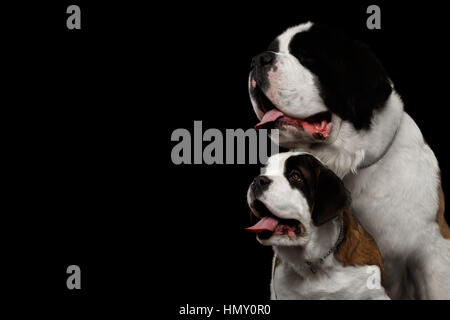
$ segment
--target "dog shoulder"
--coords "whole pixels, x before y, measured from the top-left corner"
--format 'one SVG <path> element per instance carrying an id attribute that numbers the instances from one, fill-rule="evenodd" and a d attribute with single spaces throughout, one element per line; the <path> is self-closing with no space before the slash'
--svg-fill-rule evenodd
<path id="1" fill-rule="evenodd" d="M 342 212 L 342 218 L 344 221 L 344 239 L 338 248 L 335 254 L 336 259 L 345 266 L 355 266 L 374 265 L 379 267 L 381 274 L 381 279 L 383 286 L 385 283 L 385 277 L 383 264 L 381 254 L 375 241 L 371 235 L 367 232 L 352 214 L 348 208 Z"/>

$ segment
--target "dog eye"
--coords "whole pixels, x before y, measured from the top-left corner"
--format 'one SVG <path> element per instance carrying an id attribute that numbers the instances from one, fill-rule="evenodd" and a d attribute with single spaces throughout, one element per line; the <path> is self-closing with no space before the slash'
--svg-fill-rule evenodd
<path id="1" fill-rule="evenodd" d="M 299 173 L 294 171 L 295 172 L 293 172 L 289 175 L 289 179 L 291 182 L 295 182 L 297 183 L 302 181 L 302 179 Z"/>

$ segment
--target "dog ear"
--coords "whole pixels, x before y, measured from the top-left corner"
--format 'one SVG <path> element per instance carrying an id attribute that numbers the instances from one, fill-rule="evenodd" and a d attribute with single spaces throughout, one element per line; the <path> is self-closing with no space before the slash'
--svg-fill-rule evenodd
<path id="1" fill-rule="evenodd" d="M 354 124 L 356 129 L 366 128 L 370 125 L 370 121 L 374 110 L 382 107 L 388 98 L 392 91 L 392 87 L 391 82 L 385 70 L 379 61 L 366 44 L 357 41 L 353 41 L 353 49 L 349 59 L 346 59 L 346 70 L 344 73 L 342 81 L 348 81 L 344 87 L 346 92 L 344 92 L 346 99 L 346 109 L 351 122 Z"/>
<path id="2" fill-rule="evenodd" d="M 329 169 L 322 166 L 322 167 L 316 169 L 317 179 L 313 211 L 312 212 L 312 219 L 315 225 L 319 226 L 329 221 L 337 216 L 342 210 L 350 205 L 351 199 L 350 194 L 343 184 L 342 180 L 338 177 Z"/>
<path id="3" fill-rule="evenodd" d="M 369 128 L 374 110 L 382 108 L 390 95 L 392 91 L 391 81 L 382 65 L 367 45 L 358 41 L 353 41 L 347 38 L 347 41 L 343 40 L 340 50 L 336 50 L 336 56 L 332 59 L 328 61 L 327 69 L 321 71 L 321 75 L 322 94 L 326 104 L 330 107 L 331 110 L 340 115 L 342 119 L 350 121 L 357 130 Z"/>
<path id="4" fill-rule="evenodd" d="M 361 42 L 353 40 L 340 29 L 318 24 L 314 24 L 309 31 L 296 34 L 291 41 L 290 49 L 299 59 L 303 65 L 317 75 L 320 86 L 320 95 L 329 109 L 340 116 L 344 120 L 351 122 L 357 130 L 369 128 L 374 110 L 382 108 L 392 91 L 391 80 L 382 65 L 368 46 Z"/>

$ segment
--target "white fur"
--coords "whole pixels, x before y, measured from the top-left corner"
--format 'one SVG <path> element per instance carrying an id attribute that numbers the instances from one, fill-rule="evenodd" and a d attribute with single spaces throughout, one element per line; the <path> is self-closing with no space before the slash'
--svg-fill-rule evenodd
<path id="1" fill-rule="evenodd" d="M 420 130 L 410 116 L 403 111 L 403 104 L 395 89 L 383 108 L 374 113 L 370 130 L 356 131 L 351 124 L 334 115 L 332 134 L 326 143 L 312 145 L 306 144 L 300 139 L 294 140 L 288 136 L 279 143 L 292 149 L 307 151 L 315 155 L 344 180 L 345 185 L 352 194 L 352 208 L 355 215 L 369 233 L 375 238 L 383 257 L 387 274 L 388 294 L 393 298 L 450 299 L 450 240 L 444 239 L 440 233 L 436 218 L 439 202 L 438 192 L 439 182 L 439 166 L 434 154 L 424 140 Z M 371 163 L 382 155 L 392 139 L 398 127 L 398 132 L 392 145 L 382 159 L 366 169 L 358 170 L 361 165 Z M 285 34 L 280 36 L 280 48 L 286 47 L 295 30 L 290 28 Z M 289 103 L 284 102 L 276 106 L 282 111 L 294 116 L 294 111 Z M 316 105 L 314 109 L 296 110 L 295 114 L 318 112 L 323 109 Z M 283 87 L 288 86 L 281 75 L 278 75 L 276 86 Z M 303 97 L 307 100 L 316 95 L 317 89 L 313 89 Z M 296 66 L 292 72 L 299 72 L 299 78 L 304 78 L 304 71 Z M 285 80 L 291 81 L 295 76 L 288 73 Z M 305 88 L 300 87 L 299 92 L 302 95 Z"/>
<path id="2" fill-rule="evenodd" d="M 386 294 L 384 288 L 379 285 L 372 287 L 367 283 L 372 283 L 370 277 L 379 275 L 379 266 L 370 266 L 344 267 L 338 263 L 334 257 L 330 256 L 327 260 L 325 265 L 315 274 L 306 269 L 301 274 L 292 267 L 292 263 L 303 262 L 294 260 L 289 264 L 283 261 L 274 270 L 271 285 L 271 299 L 286 300 L 316 300 L 320 299 L 335 300 L 388 300 L 389 298 Z"/>
<path id="3" fill-rule="evenodd" d="M 443 238 L 436 221 L 438 206 L 439 167 L 433 152 L 425 142 L 419 129 L 409 115 L 403 112 L 400 117 L 401 121 L 398 134 L 388 153 L 381 160 L 370 167 L 353 173 L 348 171 L 344 179 L 345 186 L 352 192 L 354 213 L 366 229 L 375 239 L 382 253 L 388 278 L 388 293 L 395 298 L 450 299 L 450 241 Z M 396 122 L 396 117 L 387 117 L 386 122 L 377 122 L 362 140 L 365 154 L 377 148 L 369 145 L 378 141 L 381 134 L 389 132 L 389 123 Z M 395 113 L 395 109 L 403 109 L 399 99 L 386 105 L 385 116 Z M 336 163 L 331 155 L 328 161 L 331 165 Z M 337 171 L 344 172 L 349 169 L 341 166 Z"/>
<path id="4" fill-rule="evenodd" d="M 297 118 L 306 118 L 316 113 L 328 110 L 319 94 L 319 90 L 315 81 L 314 76 L 309 70 L 302 66 L 298 60 L 292 55 L 288 53 L 276 53 L 275 57 L 274 67 L 268 71 L 268 79 L 271 85 L 265 93 L 274 105 L 286 115 Z"/>

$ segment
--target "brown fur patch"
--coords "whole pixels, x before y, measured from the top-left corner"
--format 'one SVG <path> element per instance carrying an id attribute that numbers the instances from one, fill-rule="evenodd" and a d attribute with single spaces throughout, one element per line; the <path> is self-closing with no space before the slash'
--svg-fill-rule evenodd
<path id="1" fill-rule="evenodd" d="M 444 213 L 445 211 L 445 200 L 443 191 L 441 185 L 439 185 L 438 194 L 439 192 L 439 206 L 436 220 L 439 225 L 442 236 L 447 239 L 450 239 L 450 229 L 445 219 Z"/>
<path id="2" fill-rule="evenodd" d="M 337 251 L 335 254 L 336 259 L 341 262 L 345 266 L 368 265 L 375 265 L 379 266 L 381 273 L 381 280 L 383 285 L 385 285 L 385 274 L 381 254 L 373 238 L 361 225 L 352 214 L 349 209 L 345 209 L 340 216 L 344 221 L 344 238 Z"/>

